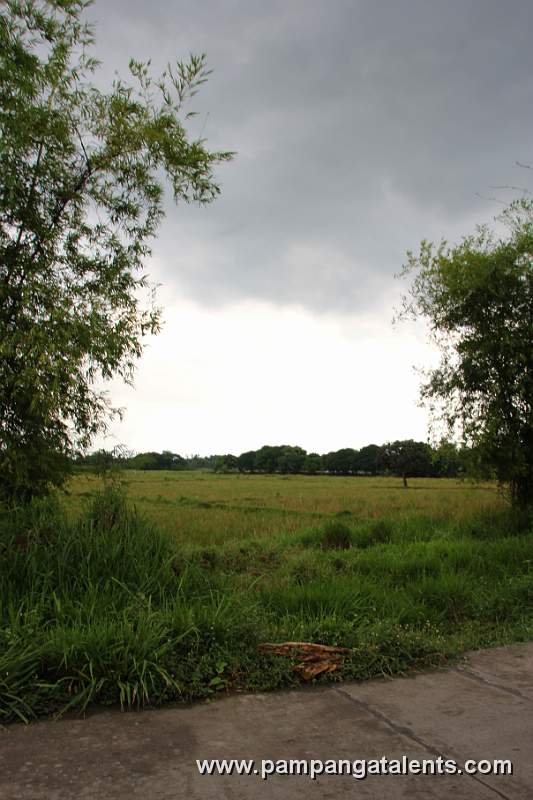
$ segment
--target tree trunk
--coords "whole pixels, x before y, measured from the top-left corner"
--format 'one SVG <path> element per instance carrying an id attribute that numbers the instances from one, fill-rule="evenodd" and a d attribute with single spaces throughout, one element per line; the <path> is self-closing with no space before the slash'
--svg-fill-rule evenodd
<path id="1" fill-rule="evenodd" d="M 510 486 L 513 505 L 523 509 L 533 509 L 533 471 L 512 481 Z"/>

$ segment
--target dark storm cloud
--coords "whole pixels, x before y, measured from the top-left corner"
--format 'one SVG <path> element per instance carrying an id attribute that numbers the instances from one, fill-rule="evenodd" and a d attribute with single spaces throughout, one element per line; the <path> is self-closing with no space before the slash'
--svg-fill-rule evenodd
<path id="1" fill-rule="evenodd" d="M 370 307 L 390 290 L 392 275 L 400 268 L 406 250 L 423 238 L 468 232 L 472 221 L 489 221 L 498 207 L 475 196 L 477 192 L 493 194 L 488 185 L 528 181 L 513 162 L 533 160 L 533 50 L 530 46 L 533 4 L 525 2 L 407 0 L 403 2 L 324 0 L 269 2 L 250 0 L 158 0 L 154 2 L 97 0 L 90 15 L 97 20 L 98 51 L 107 72 L 124 68 L 130 55 L 151 59 L 158 68 L 175 57 L 205 51 L 214 73 L 192 103 L 198 113 L 191 130 L 206 137 L 210 147 L 238 150 L 236 161 L 219 169 L 224 194 L 209 208 L 171 207 L 156 247 L 158 279 L 201 302 L 218 304 L 243 298 L 267 299 L 277 303 L 299 303 L 314 310 L 349 311 Z"/>

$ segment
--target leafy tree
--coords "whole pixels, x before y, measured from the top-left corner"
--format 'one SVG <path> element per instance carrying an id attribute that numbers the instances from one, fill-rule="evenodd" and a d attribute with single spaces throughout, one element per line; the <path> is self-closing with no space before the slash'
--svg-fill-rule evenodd
<path id="1" fill-rule="evenodd" d="M 305 458 L 301 470 L 304 473 L 310 475 L 315 475 L 323 469 L 323 457 L 316 453 L 309 453 Z"/>
<path id="2" fill-rule="evenodd" d="M 271 474 L 276 472 L 278 468 L 278 460 L 283 448 L 280 446 L 273 446 L 265 445 L 256 451 L 255 464 L 255 470 L 262 472 Z"/>
<path id="3" fill-rule="evenodd" d="M 423 317 L 428 321 L 432 338 L 440 348 L 441 360 L 437 368 L 427 372 L 421 390 L 422 399 L 428 403 L 437 421 L 442 421 L 452 435 L 457 433 L 479 458 L 480 467 L 493 468 L 500 482 L 508 484 L 513 502 L 522 507 L 533 505 L 533 203 L 518 200 L 506 210 L 500 219 L 507 227 L 507 234 L 499 239 L 485 226 L 478 229 L 475 235 L 463 238 L 460 244 L 450 247 L 444 241 L 436 246 L 423 240 L 418 255 L 410 253 L 402 274 L 413 276 L 409 295 L 405 298 L 402 316 Z"/>
<path id="4" fill-rule="evenodd" d="M 146 452 L 142 453 L 138 453 L 133 457 L 130 460 L 127 468 L 139 470 L 155 470 L 160 469 L 159 462 L 159 454 L 155 452 Z"/>
<path id="5" fill-rule="evenodd" d="M 284 474 L 290 473 L 295 474 L 302 472 L 302 468 L 304 464 L 307 455 L 305 450 L 298 446 L 293 446 L 285 445 L 281 447 L 281 451 L 277 460 L 277 470 Z"/>
<path id="6" fill-rule="evenodd" d="M 4 0 L 0 21 L 0 405 L 0 498 L 12 503 L 46 491 L 49 484 L 60 484 L 67 468 L 67 457 L 78 446 L 84 449 L 95 433 L 102 430 L 111 410 L 104 394 L 97 391 L 95 381 L 119 376 L 130 382 L 135 362 L 142 352 L 143 335 L 159 331 L 160 317 L 142 267 L 163 213 L 163 181 L 167 179 L 175 200 L 208 203 L 220 192 L 212 174 L 214 165 L 231 157 L 230 153 L 208 152 L 202 140 L 189 141 L 182 107 L 208 76 L 203 55 L 167 68 L 160 77 L 152 78 L 149 65 L 130 60 L 130 83 L 116 78 L 107 93 L 90 82 L 98 63 L 89 55 L 94 33 L 81 19 L 89 0 Z"/>
<path id="7" fill-rule="evenodd" d="M 172 454 L 173 456 L 172 461 L 172 465 L 169 469 L 176 470 L 183 470 L 187 469 L 187 464 L 186 460 L 181 455 L 177 454 Z"/>
<path id="8" fill-rule="evenodd" d="M 232 472 L 238 470 L 238 459 L 235 455 L 229 454 L 224 454 L 216 457 L 214 468 L 214 472 L 227 473 Z"/>
<path id="9" fill-rule="evenodd" d="M 435 477 L 446 477 L 451 478 L 459 476 L 463 469 L 463 460 L 460 451 L 455 443 L 442 439 L 436 448 L 434 448 L 432 453 L 433 469 Z"/>
<path id="10" fill-rule="evenodd" d="M 102 448 L 87 456 L 82 459 L 77 459 L 77 461 L 85 466 L 90 468 L 99 474 L 104 474 L 116 465 L 116 460 L 115 455 L 113 451 Z"/>
<path id="11" fill-rule="evenodd" d="M 130 457 L 124 465 L 129 469 L 148 470 L 173 470 L 184 469 L 186 466 L 186 462 L 181 456 L 170 451 L 165 450 L 161 453 L 155 452 L 149 452 L 139 453 L 134 456 Z"/>
<path id="12" fill-rule="evenodd" d="M 385 444 L 382 449 L 382 455 L 383 465 L 393 473 L 402 477 L 404 487 L 407 488 L 407 477 L 425 477 L 432 474 L 432 455 L 430 446 L 425 443 L 412 440 L 404 440 Z"/>
<path id="13" fill-rule="evenodd" d="M 342 448 L 342 449 L 328 453 L 325 457 L 325 462 L 326 468 L 331 474 L 347 475 L 355 473 L 356 467 L 357 452 L 351 448 Z"/>
<path id="14" fill-rule="evenodd" d="M 164 449 L 158 459 L 159 465 L 158 469 L 168 470 L 184 469 L 184 459 L 178 454 L 172 452 Z"/>
<path id="15" fill-rule="evenodd" d="M 214 469 L 216 463 L 217 457 L 216 455 L 206 456 L 201 456 L 198 454 L 194 454 L 186 457 L 183 461 L 183 468 L 186 469 L 198 470 L 207 469 Z"/>
<path id="16" fill-rule="evenodd" d="M 382 447 L 374 444 L 370 444 L 362 448 L 357 453 L 354 464 L 356 472 L 368 473 L 372 475 L 378 474 L 382 467 Z"/>
<path id="17" fill-rule="evenodd" d="M 237 461 L 237 465 L 240 472 L 253 472 L 255 468 L 256 464 L 256 451 L 246 451 L 238 456 Z"/>

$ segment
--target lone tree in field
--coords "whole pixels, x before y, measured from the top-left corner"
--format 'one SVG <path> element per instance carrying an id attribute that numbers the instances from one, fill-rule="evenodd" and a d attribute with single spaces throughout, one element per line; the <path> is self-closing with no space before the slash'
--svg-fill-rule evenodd
<path id="1" fill-rule="evenodd" d="M 431 474 L 432 470 L 431 451 L 430 446 L 424 443 L 411 440 L 403 440 L 389 443 L 383 446 L 381 458 L 383 466 L 395 474 L 402 477 L 404 488 L 408 488 L 407 477 L 425 477 Z"/>
<path id="2" fill-rule="evenodd" d="M 88 55 L 93 41 L 92 29 L 81 20 L 88 0 L 4 0 L 0 19 L 0 501 L 23 501 L 64 480 L 68 456 L 102 430 L 111 411 L 103 394 L 95 391 L 95 381 L 118 375 L 130 382 L 135 362 L 142 352 L 143 335 L 158 332 L 160 319 L 143 266 L 163 212 L 163 187 L 166 178 L 176 201 L 208 203 L 220 192 L 213 176 L 213 165 L 230 158 L 230 153 L 207 151 L 203 140 L 189 141 L 182 108 L 208 76 L 203 55 L 168 67 L 160 77 L 151 78 L 149 63 L 129 62 L 130 83 L 116 78 L 106 93 L 90 82 L 98 63 Z"/>
<path id="3" fill-rule="evenodd" d="M 533 506 L 533 204 L 522 200 L 512 204 L 501 217 L 509 232 L 505 238 L 498 239 L 485 227 L 479 228 L 476 235 L 464 238 L 459 245 L 450 248 L 445 241 L 436 246 L 424 241 L 417 256 L 410 253 L 402 274 L 413 276 L 409 296 L 405 298 L 402 316 L 424 317 L 429 323 L 431 335 L 441 351 L 440 366 L 428 372 L 421 390 L 421 398 L 428 403 L 435 417 L 445 423 L 450 432 L 460 434 L 464 443 L 473 446 L 479 457 L 481 467 L 490 468 L 501 482 L 508 485 L 513 503 L 520 507 Z"/>

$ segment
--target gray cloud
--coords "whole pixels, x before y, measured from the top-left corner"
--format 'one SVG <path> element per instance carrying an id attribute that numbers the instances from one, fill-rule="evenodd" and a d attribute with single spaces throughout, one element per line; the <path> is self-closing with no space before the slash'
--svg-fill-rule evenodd
<path id="1" fill-rule="evenodd" d="M 298 303 L 312 310 L 350 312 L 371 308 L 390 293 L 393 273 L 399 270 L 406 250 L 424 237 L 468 233 L 473 220 L 488 221 L 498 207 L 475 196 L 477 191 L 490 195 L 489 184 L 525 182 L 528 177 L 513 165 L 516 160 L 533 161 L 533 51 L 529 44 L 533 7 L 528 0 L 502 3 L 491 0 L 411 0 L 407 2 L 348 0 L 274 0 L 267 3 L 256 0 L 161 0 L 149 4 L 140 0 L 96 0 L 90 15 L 97 20 L 98 53 L 108 71 L 125 69 L 129 55 L 152 59 L 156 67 L 190 52 L 206 52 L 214 73 L 193 102 L 199 114 L 191 130 L 205 136 L 210 147 L 238 150 L 236 161 L 219 169 L 224 194 L 209 208 L 171 207 L 155 248 L 157 279 L 202 303 L 218 305 L 244 298 L 265 299 L 279 304 Z"/>

